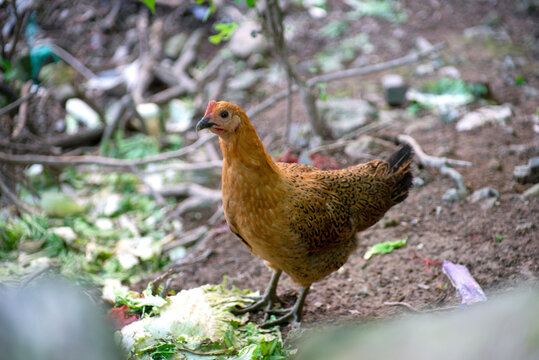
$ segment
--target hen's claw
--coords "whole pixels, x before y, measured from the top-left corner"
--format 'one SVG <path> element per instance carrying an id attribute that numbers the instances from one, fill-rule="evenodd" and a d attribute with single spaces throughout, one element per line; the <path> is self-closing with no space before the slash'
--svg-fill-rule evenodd
<path id="1" fill-rule="evenodd" d="M 271 307 L 272 303 L 279 301 L 276 292 L 277 286 L 282 270 L 276 270 L 273 274 L 270 283 L 263 296 L 257 301 L 253 304 L 247 307 L 237 309 L 232 311 L 235 315 L 239 315 L 258 310 L 262 309 L 267 312 Z"/>
<path id="2" fill-rule="evenodd" d="M 301 320 L 302 309 L 304 304 L 304 302 L 310 287 L 303 287 L 296 302 L 293 307 L 286 309 L 275 309 L 267 310 L 267 313 L 282 314 L 284 315 L 275 320 L 264 323 L 261 327 L 263 328 L 267 328 L 292 322 L 292 327 L 299 327 Z"/>

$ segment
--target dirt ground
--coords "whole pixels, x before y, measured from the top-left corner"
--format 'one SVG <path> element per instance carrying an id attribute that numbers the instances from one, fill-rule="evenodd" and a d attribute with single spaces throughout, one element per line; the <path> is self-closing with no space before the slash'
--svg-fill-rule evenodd
<path id="1" fill-rule="evenodd" d="M 359 234 L 359 247 L 341 269 L 311 287 L 304 310 L 304 325 L 391 317 L 406 311 L 403 307 L 387 306 L 384 302 L 404 302 L 420 310 L 451 306 L 459 303 L 454 290 L 438 265 L 431 265 L 432 276 L 417 255 L 437 261 L 447 260 L 467 266 L 488 296 L 512 289 L 522 284 L 537 284 L 539 276 L 538 197 L 522 200 L 520 195 L 532 185 L 519 185 L 512 178 L 514 166 L 526 164 L 529 158 L 539 155 L 538 136 L 533 129 L 532 115 L 536 112 L 538 97 L 527 95 L 525 88 L 507 80 L 523 74 L 530 87 L 539 88 L 538 57 L 539 18 L 536 10 L 522 10 L 519 6 L 526 1 L 494 0 L 417 1 L 401 0 L 409 20 L 399 25 L 366 17 L 352 24 L 349 32 L 367 32 L 376 51 L 367 58 L 374 63 L 406 55 L 420 35 L 432 43 L 446 41 L 448 45 L 442 53 L 447 63 L 458 68 L 464 80 L 488 84 L 494 102 L 512 104 L 514 115 L 505 126 L 489 126 L 468 132 L 456 132 L 454 123 L 444 123 L 428 113 L 408 117 L 402 109 L 391 110 L 403 117 L 390 127 L 370 135 L 391 139 L 407 130 L 421 145 L 427 154 L 470 161 L 474 166 L 460 169 L 469 192 L 488 186 L 498 190 L 501 197 L 490 207 L 484 202 L 472 203 L 466 200 L 450 203 L 442 202 L 442 195 L 455 183 L 435 170 L 414 167 L 414 175 L 424 180 L 424 185 L 414 187 L 405 201 L 391 209 L 377 225 Z M 259 258 L 251 255 L 246 247 L 229 232 L 224 221 L 215 226 L 216 234 L 204 245 L 213 252 L 210 257 L 193 265 L 183 266 L 169 286 L 176 291 L 211 283 L 220 283 L 227 275 L 228 283 L 243 288 L 263 291 L 272 275 Z M 77 17 L 70 18 L 74 29 L 66 34 L 60 23 L 54 21 L 62 8 L 52 8 L 49 24 L 42 25 L 51 36 L 61 38 L 67 48 L 78 49 L 75 56 L 89 59 L 86 63 L 107 68 L 106 60 L 120 39 L 111 34 L 97 50 L 87 47 L 88 40 L 77 36 L 80 23 Z M 382 73 L 328 84 L 328 93 L 344 89 L 351 95 L 373 101 L 378 108 L 385 107 L 379 83 Z M 310 20 L 308 27 L 300 29 L 290 45 L 295 60 L 306 59 L 329 44 L 315 32 L 328 20 Z M 512 40 L 502 46 L 483 40 L 466 40 L 462 31 L 473 26 L 492 23 Z M 262 139 L 283 125 L 285 102 L 259 115 L 253 122 Z M 366 249 L 377 242 L 403 239 L 406 235 L 409 244 L 387 255 L 378 255 L 367 261 L 362 258 Z M 179 23 L 192 28 L 200 25 L 190 23 L 183 7 L 168 14 L 165 24 L 165 36 L 175 32 Z M 286 305 L 291 305 L 296 298 L 298 289 L 285 274 L 277 291 Z M 414 66 L 393 70 L 405 76 L 412 86 L 427 80 L 412 75 Z M 348 9 L 342 1 L 328 1 L 332 9 L 331 18 L 342 16 Z M 515 68 L 501 70 L 506 55 L 525 61 Z M 306 121 L 299 99 L 295 98 L 294 121 Z M 341 152 L 329 153 L 344 166 L 353 162 Z M 257 92 L 243 107 L 250 108 L 265 99 Z M 118 33 L 136 25 L 127 22 L 115 25 Z M 393 149 L 388 148 L 373 155 L 385 158 Z M 124 11 L 136 11 L 136 5 L 129 1 Z M 156 274 L 136 285 L 141 290 Z M 165 15 L 165 10 L 157 8 L 157 16 Z M 214 51 L 209 44 L 203 51 Z"/>
<path id="2" fill-rule="evenodd" d="M 360 240 L 358 248 L 341 269 L 311 287 L 304 311 L 305 326 L 349 320 L 361 321 L 394 316 L 407 311 L 404 307 L 387 306 L 385 302 L 404 302 L 420 310 L 434 309 L 458 304 L 460 300 L 439 266 L 431 265 L 432 275 L 427 272 L 425 265 L 415 254 L 437 261 L 447 260 L 467 266 L 488 296 L 513 289 L 522 284 L 537 284 L 539 273 L 539 239 L 537 233 L 539 206 L 537 197 L 524 201 L 519 195 L 531 185 L 520 185 L 511 178 L 514 166 L 525 164 L 530 157 L 538 155 L 538 136 L 533 130 L 531 116 L 535 111 L 537 100 L 526 96 L 521 88 L 503 81 L 499 71 L 500 55 L 480 43 L 463 41 L 463 30 L 483 23 L 495 11 L 514 44 L 520 46 L 515 52 L 527 59 L 536 71 L 528 76 L 531 85 L 537 86 L 537 48 L 527 47 L 531 38 L 537 40 L 537 15 L 519 12 L 512 1 L 451 1 L 449 5 L 433 0 L 437 7 L 420 5 L 414 1 L 403 1 L 410 20 L 400 26 L 404 33 L 399 54 L 386 50 L 376 54 L 381 61 L 395 57 L 413 45 L 416 36 L 423 36 L 431 42 L 449 41 L 443 57 L 466 59 L 457 66 L 465 80 L 487 82 L 497 103 L 513 103 L 514 115 L 506 126 L 491 126 L 468 132 L 456 132 L 454 124 L 446 123 L 425 115 L 415 118 L 409 118 L 373 135 L 389 138 L 403 132 L 412 122 L 424 122 L 427 126 L 418 126 L 410 133 L 422 146 L 426 153 L 470 161 L 474 166 L 460 169 L 469 192 L 488 186 L 498 190 L 501 195 L 491 208 L 481 202 L 473 203 L 466 200 L 452 203 L 442 202 L 442 194 L 455 183 L 435 170 L 415 168 L 415 176 L 424 180 L 424 185 L 413 188 L 407 200 L 391 209 L 377 225 L 357 235 Z M 206 246 L 214 252 L 209 258 L 193 266 L 184 266 L 170 285 L 176 291 L 208 283 L 219 283 L 226 274 L 229 283 L 239 287 L 263 291 L 272 275 L 259 258 L 251 255 L 246 247 L 229 232 L 223 221 L 220 233 L 212 238 Z M 388 255 L 375 256 L 369 261 L 363 260 L 363 254 L 369 246 L 381 241 L 401 239 L 407 235 L 408 245 Z M 262 138 L 282 122 L 284 105 L 266 112 L 253 121 Z M 352 88 L 354 93 L 369 98 L 366 82 L 379 83 L 380 74 L 331 84 L 331 88 Z M 284 274 L 278 292 L 287 307 L 296 299 L 298 287 Z M 383 49 L 384 37 L 392 35 L 394 28 L 386 23 L 377 22 L 378 32 L 370 36 L 377 49 Z M 294 109 L 295 119 L 305 119 L 301 109 Z M 343 164 L 348 162 L 342 153 L 333 153 Z M 307 48 L 320 46 L 305 37 Z M 371 25 L 377 21 L 365 20 L 358 28 Z M 389 154 L 389 150 L 376 155 L 383 157 Z M 410 77 L 411 84 L 421 80 Z"/>

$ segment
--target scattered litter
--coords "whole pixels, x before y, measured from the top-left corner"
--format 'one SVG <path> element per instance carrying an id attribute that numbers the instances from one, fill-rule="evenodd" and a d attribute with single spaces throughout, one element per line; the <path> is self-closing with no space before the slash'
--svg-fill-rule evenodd
<path id="1" fill-rule="evenodd" d="M 415 260 L 413 259 L 418 258 L 424 263 L 426 271 L 430 274 L 434 276 L 438 276 L 435 274 L 431 271 L 429 266 L 432 265 L 442 265 L 442 262 L 433 260 L 427 258 L 417 254 L 418 253 L 414 253 L 413 257 L 412 255 L 412 260 Z"/>
<path id="2" fill-rule="evenodd" d="M 539 182 L 539 157 L 534 157 L 529 160 L 527 165 L 520 165 L 515 167 L 513 174 L 513 178 L 518 182 L 523 184 L 530 183 L 535 183 Z"/>
<path id="3" fill-rule="evenodd" d="M 200 355 L 207 355 L 211 358 L 228 359 L 255 359 L 254 354 L 263 352 L 270 358 L 282 358 L 282 339 L 278 327 L 262 331 L 253 323 L 247 323 L 248 313 L 240 316 L 233 314 L 229 311 L 237 306 L 252 302 L 246 295 L 255 295 L 240 291 L 236 289 L 229 290 L 223 285 L 206 285 L 201 287 L 181 291 L 176 295 L 161 299 L 163 305 L 159 307 L 157 311 L 125 326 L 121 330 L 121 342 L 124 348 L 135 358 L 153 359 L 162 358 L 163 349 L 167 349 L 169 354 L 173 351 L 188 356 L 184 358 L 201 358 L 200 356 L 192 357 L 193 353 Z"/>
<path id="4" fill-rule="evenodd" d="M 496 189 L 489 187 L 485 187 L 475 191 L 472 195 L 468 197 L 468 199 L 471 203 L 475 203 L 483 199 L 490 198 L 499 198 L 499 193 Z"/>
<path id="5" fill-rule="evenodd" d="M 462 298 L 462 305 L 469 305 L 478 302 L 486 301 L 488 299 L 475 279 L 471 275 L 466 266 L 449 262 L 451 261 L 444 260 L 442 267 L 444 274 L 448 277 L 455 288 Z"/>
<path id="6" fill-rule="evenodd" d="M 46 191 L 41 196 L 40 206 L 47 215 L 52 216 L 65 217 L 67 216 L 79 214 L 85 211 L 85 208 L 72 198 L 65 194 L 57 192 L 51 191 Z"/>
<path id="7" fill-rule="evenodd" d="M 378 254 L 384 254 L 391 253 L 395 249 L 405 246 L 407 242 L 407 236 L 401 240 L 393 241 L 381 242 L 374 245 L 367 250 L 364 256 L 364 260 L 369 260 L 373 255 Z"/>
<path id="8" fill-rule="evenodd" d="M 475 111 L 468 113 L 461 118 L 456 125 L 456 129 L 459 131 L 468 131 L 485 125 L 490 123 L 494 123 L 503 124 L 511 117 L 512 113 L 511 106 L 507 104 L 503 105 L 493 106 L 487 106 L 480 108 Z"/>

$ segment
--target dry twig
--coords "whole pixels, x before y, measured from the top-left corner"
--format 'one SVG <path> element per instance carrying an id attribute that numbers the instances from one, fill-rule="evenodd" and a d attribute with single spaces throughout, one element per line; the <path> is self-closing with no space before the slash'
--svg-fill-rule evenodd
<path id="1" fill-rule="evenodd" d="M 440 50 L 446 46 L 445 41 L 432 46 L 432 48 L 395 59 L 386 62 L 355 68 L 337 71 L 333 73 L 319 75 L 311 78 L 306 81 L 306 85 L 311 87 L 319 83 L 341 80 L 355 76 L 364 75 L 371 73 L 382 71 L 395 67 L 411 64 L 416 62 L 427 56 Z M 273 106 L 278 102 L 284 99 L 288 94 L 288 90 L 285 89 L 268 98 L 263 102 L 248 111 L 249 118 L 253 118 L 262 112 Z M 297 86 L 292 86 L 292 92 L 297 92 L 300 88 Z"/>
<path id="2" fill-rule="evenodd" d="M 42 164 L 60 166 L 70 166 L 87 165 L 91 164 L 112 167 L 121 167 L 128 168 L 132 166 L 137 166 L 146 165 L 152 163 L 170 160 L 189 154 L 215 137 L 210 135 L 198 139 L 195 143 L 178 150 L 163 153 L 156 155 L 134 160 L 127 160 L 88 155 L 86 156 L 54 156 L 31 154 L 19 155 L 0 152 L 0 162 L 29 165 L 32 164 Z"/>
<path id="3" fill-rule="evenodd" d="M 457 184 L 459 192 L 464 193 L 466 192 L 466 187 L 464 183 L 462 175 L 456 170 L 448 166 L 450 165 L 470 167 L 472 163 L 467 161 L 450 159 L 443 157 L 436 157 L 425 154 L 421 147 L 414 138 L 408 135 L 401 134 L 397 136 L 397 141 L 400 143 L 406 143 L 412 147 L 420 164 L 426 167 L 434 168 L 438 168 L 442 174 L 451 177 Z"/>

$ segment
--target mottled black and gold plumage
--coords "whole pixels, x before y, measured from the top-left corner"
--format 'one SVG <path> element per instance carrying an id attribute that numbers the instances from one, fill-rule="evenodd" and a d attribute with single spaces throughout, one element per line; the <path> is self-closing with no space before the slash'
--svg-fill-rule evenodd
<path id="1" fill-rule="evenodd" d="M 266 152 L 254 128 L 241 108 L 226 102 L 210 102 L 204 118 L 197 124 L 197 129 L 208 128 L 219 136 L 224 158 L 222 175 L 224 212 L 229 227 L 249 248 L 253 254 L 263 258 L 267 266 L 275 270 L 277 274 L 263 299 L 249 310 L 265 306 L 275 297 L 275 288 L 281 271 L 286 272 L 293 280 L 304 288 L 296 306 L 282 318 L 288 320 L 299 320 L 302 303 L 311 284 L 320 280 L 342 266 L 356 246 L 356 233 L 374 225 L 393 206 L 406 198 L 412 182 L 410 167 L 413 155 L 411 148 L 406 145 L 392 155 L 388 161 L 377 160 L 340 170 L 323 171 L 310 166 L 275 162 Z"/>

